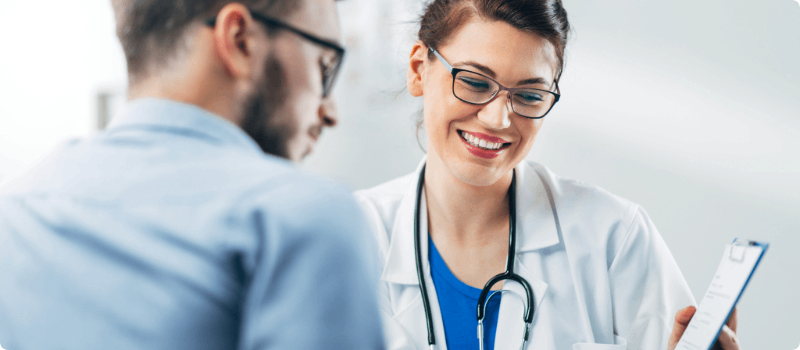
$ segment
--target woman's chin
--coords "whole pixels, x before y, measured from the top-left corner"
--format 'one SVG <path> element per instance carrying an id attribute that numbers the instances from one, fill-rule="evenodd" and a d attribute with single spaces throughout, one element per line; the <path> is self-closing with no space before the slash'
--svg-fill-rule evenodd
<path id="1" fill-rule="evenodd" d="M 448 166 L 448 167 L 452 175 L 459 180 L 467 185 L 484 187 L 493 185 L 512 169 L 505 171 L 494 167 L 490 168 L 473 164 L 462 164 Z"/>

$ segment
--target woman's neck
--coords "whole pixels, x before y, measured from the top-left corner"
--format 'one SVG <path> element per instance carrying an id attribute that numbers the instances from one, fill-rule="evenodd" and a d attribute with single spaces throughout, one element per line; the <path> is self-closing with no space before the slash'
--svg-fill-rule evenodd
<path id="1" fill-rule="evenodd" d="M 429 147 L 430 152 L 425 171 L 425 189 L 430 231 L 432 235 L 442 235 L 447 237 L 440 237 L 452 243 L 463 245 L 482 245 L 494 239 L 498 234 L 507 235 L 509 214 L 508 199 L 508 191 L 514 172 L 509 172 L 493 184 L 486 186 L 477 186 L 466 183 L 454 175 L 434 152 Z"/>

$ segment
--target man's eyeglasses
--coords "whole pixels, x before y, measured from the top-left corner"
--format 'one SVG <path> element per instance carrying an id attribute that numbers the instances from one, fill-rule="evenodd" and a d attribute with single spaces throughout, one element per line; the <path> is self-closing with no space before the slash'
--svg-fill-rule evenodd
<path id="1" fill-rule="evenodd" d="M 328 97 L 337 77 L 346 51 L 342 46 L 335 42 L 322 38 L 318 37 L 279 20 L 260 14 L 257 12 L 250 10 L 251 16 L 256 20 L 267 26 L 287 30 L 315 44 L 331 50 L 335 53 L 335 57 L 330 62 L 322 63 L 322 75 L 323 97 Z M 206 21 L 206 25 L 213 27 L 216 23 L 216 18 L 211 18 Z"/>
<path id="2" fill-rule="evenodd" d="M 515 113 L 525 118 L 536 119 L 544 118 L 560 98 L 560 94 L 545 90 L 530 88 L 506 88 L 494 80 L 484 75 L 466 70 L 454 68 L 434 49 L 429 48 L 453 76 L 453 95 L 461 101 L 471 104 L 478 105 L 489 103 L 502 91 L 507 91 L 512 109 Z"/>

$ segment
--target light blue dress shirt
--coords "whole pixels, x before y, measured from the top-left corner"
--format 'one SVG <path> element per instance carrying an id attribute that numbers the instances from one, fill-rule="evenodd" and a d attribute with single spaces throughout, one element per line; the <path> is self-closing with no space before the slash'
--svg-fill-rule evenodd
<path id="1" fill-rule="evenodd" d="M 253 140 L 234 124 L 193 106 L 165 100 L 148 99 L 131 102 L 106 131 L 94 137 L 63 146 L 26 175 L 0 189 L 0 345 L 9 350 L 46 349 L 381 349 L 383 339 L 375 294 L 377 280 L 367 261 L 366 228 L 357 205 L 345 188 L 301 171 L 283 159 L 263 154 Z"/>

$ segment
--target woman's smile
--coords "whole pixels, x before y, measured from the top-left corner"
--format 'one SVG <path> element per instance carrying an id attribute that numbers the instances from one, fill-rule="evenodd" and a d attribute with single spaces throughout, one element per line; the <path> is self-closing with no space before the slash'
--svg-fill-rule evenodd
<path id="1" fill-rule="evenodd" d="M 458 130 L 458 133 L 462 142 L 470 153 L 476 156 L 487 159 L 492 159 L 498 156 L 507 148 L 511 145 L 511 143 L 501 138 L 475 132 L 469 132 L 462 130 Z"/>

